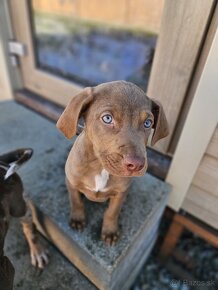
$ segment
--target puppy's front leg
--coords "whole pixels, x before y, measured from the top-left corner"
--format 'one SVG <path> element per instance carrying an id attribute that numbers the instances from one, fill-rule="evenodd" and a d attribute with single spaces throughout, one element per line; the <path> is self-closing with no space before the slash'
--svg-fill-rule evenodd
<path id="1" fill-rule="evenodd" d="M 27 201 L 27 211 L 24 217 L 20 218 L 24 234 L 28 243 L 30 249 L 31 263 L 33 266 L 38 267 L 42 269 L 48 262 L 48 252 L 38 239 L 38 233 L 32 219 L 32 212 L 30 204 Z"/>
<path id="2" fill-rule="evenodd" d="M 69 193 L 70 202 L 71 206 L 71 210 L 70 223 L 69 223 L 71 227 L 79 231 L 82 231 L 86 224 L 84 205 L 84 204 L 81 198 L 81 194 L 74 188 L 72 186 L 66 178 L 66 183 Z"/>
<path id="3" fill-rule="evenodd" d="M 109 206 L 104 215 L 103 222 L 103 224 L 101 236 L 102 240 L 108 245 L 115 245 L 119 237 L 118 217 L 119 217 L 120 210 L 125 199 L 126 195 L 126 193 L 117 193 L 116 195 L 110 198 Z"/>

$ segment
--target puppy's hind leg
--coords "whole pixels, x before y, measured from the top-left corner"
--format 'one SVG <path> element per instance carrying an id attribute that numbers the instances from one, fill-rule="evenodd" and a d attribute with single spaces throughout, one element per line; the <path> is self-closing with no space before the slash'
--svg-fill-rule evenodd
<path id="1" fill-rule="evenodd" d="M 21 218 L 20 219 L 25 237 L 28 243 L 30 251 L 31 263 L 34 267 L 37 267 L 41 269 L 47 264 L 48 264 L 48 252 L 39 240 L 39 233 L 37 232 L 35 224 L 33 223 L 31 206 L 29 201 L 27 201 L 27 210 L 25 216 Z"/>

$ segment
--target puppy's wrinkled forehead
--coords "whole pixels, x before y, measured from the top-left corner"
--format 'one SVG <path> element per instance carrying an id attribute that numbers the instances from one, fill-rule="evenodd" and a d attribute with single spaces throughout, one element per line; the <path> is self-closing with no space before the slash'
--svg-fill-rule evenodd
<path id="1" fill-rule="evenodd" d="M 94 100 L 95 105 L 102 107 L 109 105 L 115 108 L 121 108 L 124 110 L 133 111 L 137 109 L 144 109 L 151 110 L 152 102 L 140 88 L 133 84 L 128 82 L 122 81 L 117 81 L 109 83 L 103 84 L 95 87 L 94 94 L 95 95 Z"/>

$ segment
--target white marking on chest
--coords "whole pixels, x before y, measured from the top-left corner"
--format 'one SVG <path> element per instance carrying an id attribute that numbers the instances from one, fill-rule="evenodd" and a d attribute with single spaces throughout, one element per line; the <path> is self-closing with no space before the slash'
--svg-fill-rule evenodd
<path id="1" fill-rule="evenodd" d="M 107 189 L 105 188 L 109 178 L 109 172 L 108 174 L 107 170 L 104 169 L 100 172 L 102 173 L 95 176 L 95 189 L 94 189 L 96 192 L 101 191 L 99 192 L 103 192 Z"/>

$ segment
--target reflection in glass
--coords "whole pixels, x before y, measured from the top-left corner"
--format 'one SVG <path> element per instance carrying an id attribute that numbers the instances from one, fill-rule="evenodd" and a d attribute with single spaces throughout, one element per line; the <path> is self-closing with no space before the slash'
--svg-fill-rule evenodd
<path id="1" fill-rule="evenodd" d="M 37 66 L 41 69 L 84 85 L 94 85 L 105 82 L 121 79 L 131 81 L 146 89 L 154 50 L 157 36 L 155 34 L 147 33 L 141 29 L 132 28 L 131 25 L 113 25 L 117 19 L 110 23 L 108 21 L 102 22 L 84 19 L 78 16 L 73 6 L 75 6 L 75 1 L 54 0 L 52 1 L 35 0 L 31 2 L 31 10 L 33 26 L 33 36 L 35 44 L 35 53 Z M 82 1 L 77 0 L 77 4 Z M 49 6 L 49 1 L 53 4 Z M 115 4 L 114 9 L 117 9 Z"/>

